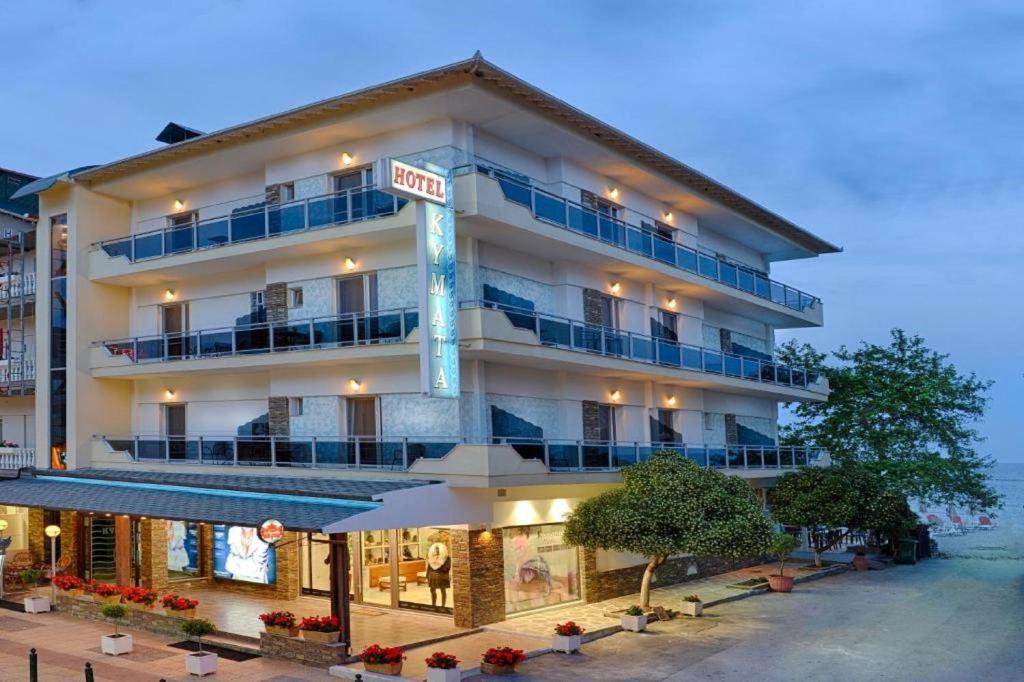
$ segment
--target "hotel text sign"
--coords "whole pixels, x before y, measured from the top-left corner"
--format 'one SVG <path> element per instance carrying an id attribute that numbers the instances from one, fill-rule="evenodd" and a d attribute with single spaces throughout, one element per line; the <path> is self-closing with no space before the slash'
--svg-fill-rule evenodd
<path id="1" fill-rule="evenodd" d="M 458 398 L 460 393 L 457 289 L 455 223 L 451 170 L 425 163 L 428 168 L 420 168 L 391 159 L 382 159 L 378 168 L 378 178 L 387 178 L 380 189 L 416 200 L 421 391 L 431 397 Z"/>

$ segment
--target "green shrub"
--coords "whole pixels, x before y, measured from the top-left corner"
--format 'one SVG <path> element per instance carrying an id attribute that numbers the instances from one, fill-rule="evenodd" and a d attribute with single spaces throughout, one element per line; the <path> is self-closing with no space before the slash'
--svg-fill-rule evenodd
<path id="1" fill-rule="evenodd" d="M 625 611 L 625 615 L 632 616 L 639 616 L 643 615 L 643 611 L 639 605 L 632 605 Z"/>
<path id="2" fill-rule="evenodd" d="M 21 572 L 20 577 L 23 583 L 35 587 L 41 578 L 42 574 L 38 569 L 27 569 Z"/>
<path id="3" fill-rule="evenodd" d="M 127 608 L 120 604 L 107 604 L 102 607 L 101 612 L 104 618 L 108 619 L 113 623 L 115 631 L 115 635 L 119 635 L 118 627 L 118 623 L 120 619 L 124 618 L 127 613 Z"/>
<path id="4" fill-rule="evenodd" d="M 209 635 L 215 631 L 215 627 L 208 619 L 195 618 L 185 620 L 181 626 L 182 631 L 187 637 L 196 639 L 199 652 L 202 652 L 201 640 L 203 636 Z"/>

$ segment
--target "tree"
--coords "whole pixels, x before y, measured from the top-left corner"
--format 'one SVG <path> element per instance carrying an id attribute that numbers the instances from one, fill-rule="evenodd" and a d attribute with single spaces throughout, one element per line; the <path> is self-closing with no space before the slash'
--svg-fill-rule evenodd
<path id="1" fill-rule="evenodd" d="M 564 537 L 567 544 L 593 549 L 601 549 L 636 553 L 648 558 L 641 585 L 641 599 L 643 608 L 650 607 L 650 583 L 655 571 L 672 555 L 685 553 L 734 559 L 763 555 L 771 536 L 772 524 L 763 512 L 752 487 L 743 480 L 702 466 L 671 451 L 658 451 L 645 461 L 622 469 L 623 485 L 582 502 L 566 519 Z"/>
<path id="2" fill-rule="evenodd" d="M 828 451 L 836 463 L 863 463 L 904 494 L 924 500 L 982 508 L 998 506 L 999 498 L 988 482 L 988 470 L 993 463 L 974 449 L 981 439 L 973 425 L 984 415 L 990 382 L 978 379 L 974 374 L 962 375 L 944 356 L 927 348 L 923 339 L 894 328 L 888 346 L 864 343 L 854 352 L 843 346 L 832 354 L 837 364 L 826 364 L 827 356 L 808 345 L 790 341 L 779 348 L 780 362 L 807 367 L 809 371 L 826 375 L 832 391 L 827 402 L 803 402 L 793 408 L 798 421 L 782 431 L 782 442 L 814 445 Z"/>

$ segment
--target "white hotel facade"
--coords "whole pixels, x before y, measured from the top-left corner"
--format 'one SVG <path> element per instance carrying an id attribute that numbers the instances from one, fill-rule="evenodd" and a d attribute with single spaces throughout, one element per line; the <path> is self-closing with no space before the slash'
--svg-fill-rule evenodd
<path id="1" fill-rule="evenodd" d="M 773 360 L 775 330 L 822 325 L 821 300 L 770 278 L 771 263 L 835 252 L 839 249 L 712 180 L 475 56 L 469 60 L 205 135 L 170 125 L 171 143 L 144 154 L 40 181 L 37 245 L 37 297 L 36 484 L 50 476 L 66 485 L 57 511 L 79 574 L 98 575 L 96 528 L 111 513 L 115 537 L 135 549 L 114 554 L 117 579 L 166 586 L 176 577 L 137 556 L 163 551 L 154 519 L 173 519 L 201 539 L 206 526 L 239 520 L 125 507 L 123 490 L 100 509 L 77 500 L 67 480 L 173 491 L 175 487 L 286 495 L 323 486 L 323 496 L 352 499 L 354 489 L 372 489 L 356 514 L 311 525 L 280 519 L 297 541 L 279 552 L 273 597 L 324 593 L 345 610 L 349 600 L 391 608 L 423 608 L 453 615 L 458 625 L 477 625 L 562 601 L 600 599 L 635 588 L 640 558 L 563 547 L 559 523 L 577 502 L 619 483 L 618 469 L 664 446 L 745 479 L 761 491 L 788 468 L 817 461 L 817 452 L 777 445 L 778 403 L 826 399 L 825 379 Z M 439 542 L 451 560 L 447 597 L 439 603 L 435 565 L 427 579 L 427 551 Z M 680 558 L 661 572 L 666 581 L 717 568 Z M 415 187 L 386 188 L 396 172 L 424 173 Z M 232 581 L 195 565 L 191 575 L 232 590 Z M 0 503 L 20 504 L 17 492 L 0 484 Z"/>

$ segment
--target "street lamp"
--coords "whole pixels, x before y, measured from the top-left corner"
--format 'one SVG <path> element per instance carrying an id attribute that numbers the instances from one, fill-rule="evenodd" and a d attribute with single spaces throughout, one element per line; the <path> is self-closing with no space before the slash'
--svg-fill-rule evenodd
<path id="1" fill-rule="evenodd" d="M 56 553 L 56 541 L 61 532 L 59 525 L 47 525 L 44 530 L 45 535 L 51 539 L 51 603 L 56 603 L 56 586 L 55 582 L 57 558 Z"/>

